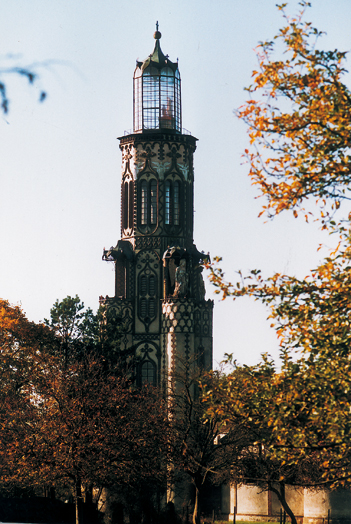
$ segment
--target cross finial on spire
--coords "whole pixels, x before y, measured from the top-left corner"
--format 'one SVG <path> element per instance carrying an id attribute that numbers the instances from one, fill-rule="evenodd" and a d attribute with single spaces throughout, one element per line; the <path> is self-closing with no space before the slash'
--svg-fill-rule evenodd
<path id="1" fill-rule="evenodd" d="M 161 37 L 161 33 L 159 31 L 159 24 L 157 20 L 156 25 L 156 30 L 154 34 L 154 38 L 157 40 L 159 40 Z"/>

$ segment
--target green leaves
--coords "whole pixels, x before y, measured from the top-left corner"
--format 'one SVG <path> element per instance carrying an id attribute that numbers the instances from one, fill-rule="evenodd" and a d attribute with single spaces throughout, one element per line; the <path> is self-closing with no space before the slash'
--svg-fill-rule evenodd
<path id="1" fill-rule="evenodd" d="M 50 311 L 50 320 L 44 319 L 46 325 L 51 328 L 58 338 L 60 354 L 66 364 L 80 358 L 86 351 L 92 351 L 96 348 L 99 341 L 99 325 L 97 317 L 90 308 L 85 309 L 84 304 L 77 295 L 74 297 L 68 296 L 61 301 L 57 300 Z"/>

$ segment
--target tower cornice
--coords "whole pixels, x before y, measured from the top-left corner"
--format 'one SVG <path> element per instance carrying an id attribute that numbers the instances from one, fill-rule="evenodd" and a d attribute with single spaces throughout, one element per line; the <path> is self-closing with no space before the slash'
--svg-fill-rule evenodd
<path id="1" fill-rule="evenodd" d="M 173 142 L 182 143 L 192 147 L 196 150 L 196 143 L 198 139 L 192 135 L 185 134 L 152 132 L 148 132 L 138 133 L 134 133 L 122 136 L 117 138 L 120 142 L 120 146 L 131 143 L 142 143 L 150 141 L 155 142 Z"/>

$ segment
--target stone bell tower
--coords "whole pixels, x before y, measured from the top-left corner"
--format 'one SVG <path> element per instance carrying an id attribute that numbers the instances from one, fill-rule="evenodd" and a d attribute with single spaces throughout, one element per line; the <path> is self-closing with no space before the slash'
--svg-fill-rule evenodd
<path id="1" fill-rule="evenodd" d="M 209 370 L 212 365 L 212 318 L 213 302 L 205 299 L 205 291 L 201 262 L 209 258 L 203 252 L 199 252 L 193 242 L 193 206 L 194 180 L 193 157 L 197 139 L 182 129 L 181 96 L 181 82 L 178 65 L 163 54 L 160 45 L 161 34 L 156 25 L 154 51 L 142 62 L 137 62 L 134 74 L 134 132 L 119 138 L 122 155 L 121 190 L 121 237 L 116 246 L 103 251 L 103 259 L 115 262 L 115 297 L 100 298 L 100 302 L 106 306 L 112 318 L 122 326 L 120 350 L 133 348 L 137 357 L 137 382 L 164 386 L 169 373 L 175 370 L 178 361 L 190 367 L 199 366 Z"/>

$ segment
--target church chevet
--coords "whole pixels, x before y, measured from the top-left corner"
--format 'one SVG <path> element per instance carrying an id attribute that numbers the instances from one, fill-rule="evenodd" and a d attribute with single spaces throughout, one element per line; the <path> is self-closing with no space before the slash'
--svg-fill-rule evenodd
<path id="1" fill-rule="evenodd" d="M 100 297 L 100 304 L 106 308 L 109 319 L 114 319 L 121 326 L 120 341 L 121 350 L 133 349 L 138 358 L 137 383 L 141 385 L 147 382 L 166 390 L 168 379 L 180 364 L 210 370 L 212 366 L 212 335 L 213 301 L 205 298 L 205 289 L 201 264 L 209 259 L 209 255 L 197 249 L 193 239 L 194 223 L 194 157 L 197 139 L 188 131 L 182 128 L 181 81 L 178 62 L 173 62 L 162 52 L 160 44 L 161 34 L 156 23 L 154 51 L 143 61 L 137 61 L 133 81 L 133 130 L 118 139 L 122 157 L 121 180 L 121 238 L 114 247 L 103 251 L 103 260 L 115 263 L 115 297 Z M 213 497 L 213 510 L 219 520 L 233 520 L 235 512 L 237 520 L 256 521 L 278 521 L 282 508 L 275 495 L 250 484 L 237 486 L 222 486 L 220 496 Z M 287 488 L 287 501 L 301 524 L 323 524 L 341 522 L 351 519 L 351 494 L 347 489 L 334 492 Z"/>

